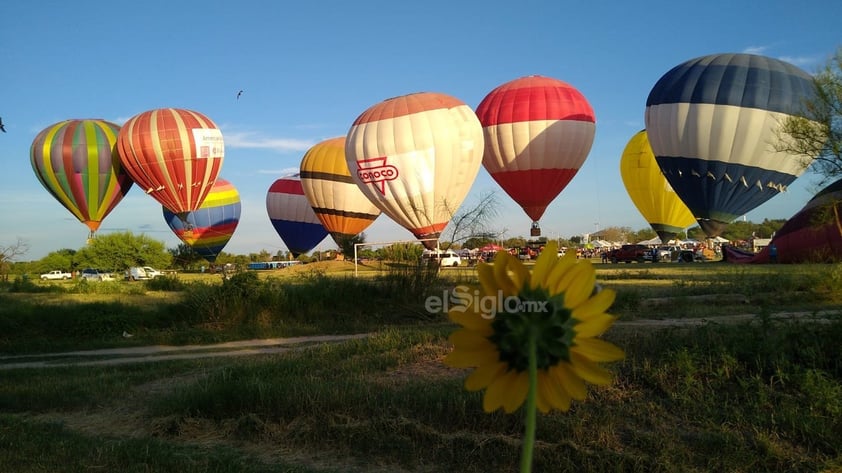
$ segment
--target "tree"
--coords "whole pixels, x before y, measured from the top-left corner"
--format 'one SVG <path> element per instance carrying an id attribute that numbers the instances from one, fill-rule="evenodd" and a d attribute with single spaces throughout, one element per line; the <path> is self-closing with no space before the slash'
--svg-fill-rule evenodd
<path id="1" fill-rule="evenodd" d="M 607 227 L 600 231 L 603 239 L 608 241 L 615 242 L 627 242 L 634 238 L 632 237 L 633 232 L 630 227 L 615 227 Z"/>
<path id="2" fill-rule="evenodd" d="M 191 246 L 185 243 L 181 243 L 176 247 L 168 250 L 172 259 L 172 265 L 180 268 L 184 271 L 193 266 L 200 261 L 204 261 L 204 258 L 194 251 Z"/>
<path id="3" fill-rule="evenodd" d="M 803 102 L 802 116 L 790 116 L 782 122 L 775 150 L 805 156 L 804 164 L 823 177 L 818 184 L 823 185 L 833 181 L 842 175 L 842 47 L 814 77 L 814 88 L 815 96 Z M 816 156 L 811 164 L 806 157 Z"/>
<path id="4" fill-rule="evenodd" d="M 340 251 L 346 260 L 350 260 L 354 258 L 355 250 L 355 245 L 365 243 L 366 239 L 364 231 L 356 235 L 342 235 L 337 237 L 337 243 Z"/>
<path id="5" fill-rule="evenodd" d="M 460 245 L 471 239 L 484 239 L 490 241 L 497 240 L 507 230 L 491 228 L 491 223 L 498 214 L 499 203 L 495 191 L 490 191 L 481 195 L 477 204 L 472 207 L 463 207 L 459 210 L 451 213 L 452 217 L 442 237 L 448 237 L 440 239 L 442 249 L 449 249 L 455 245 Z"/>
<path id="6" fill-rule="evenodd" d="M 5 246 L 0 246 L 0 278 L 4 281 L 8 280 L 8 276 L 11 268 L 11 263 L 28 252 L 29 246 L 22 239 L 18 238 L 15 243 Z"/>
<path id="7" fill-rule="evenodd" d="M 74 257 L 74 264 L 75 268 L 86 267 L 98 268 L 108 270 L 121 270 L 133 266 L 144 266 L 169 267 L 172 260 L 171 255 L 166 251 L 164 243 L 144 235 L 136 235 L 128 231 L 96 236 L 86 246 L 77 251 Z"/>
<path id="8" fill-rule="evenodd" d="M 77 251 L 70 249 L 62 249 L 60 250 L 51 252 L 46 256 L 37 262 L 33 263 L 32 270 L 39 273 L 45 273 L 45 272 L 58 269 L 70 272 L 77 268 L 72 265 Z"/>

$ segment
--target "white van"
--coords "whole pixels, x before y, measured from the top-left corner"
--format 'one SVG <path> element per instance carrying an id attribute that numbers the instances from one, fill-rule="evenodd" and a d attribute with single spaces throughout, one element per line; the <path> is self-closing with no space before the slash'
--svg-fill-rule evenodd
<path id="1" fill-rule="evenodd" d="M 425 250 L 422 254 L 422 261 L 432 261 L 437 262 L 441 266 L 457 267 L 461 265 L 461 257 L 456 253 L 450 250 L 443 251 L 439 250 Z"/>
<path id="2" fill-rule="evenodd" d="M 126 279 L 132 281 L 140 280 L 153 279 L 163 274 L 161 272 L 151 267 L 145 266 L 147 267 L 131 267 L 127 269 L 126 274 Z"/>

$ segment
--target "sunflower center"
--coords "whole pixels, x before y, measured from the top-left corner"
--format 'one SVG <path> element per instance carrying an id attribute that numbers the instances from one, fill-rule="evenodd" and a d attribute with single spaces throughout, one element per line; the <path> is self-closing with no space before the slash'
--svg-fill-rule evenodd
<path id="1" fill-rule="evenodd" d="M 519 304 L 508 304 L 496 314 L 492 323 L 493 333 L 488 338 L 498 349 L 501 361 L 506 362 L 512 369 L 523 372 L 528 370 L 528 341 L 531 333 L 536 335 L 537 363 L 538 370 L 545 369 L 555 365 L 561 360 L 570 361 L 569 352 L 575 336 L 574 326 L 579 322 L 571 316 L 571 311 L 565 307 L 563 293 L 551 296 L 543 288 L 531 289 L 525 286 L 518 295 Z"/>

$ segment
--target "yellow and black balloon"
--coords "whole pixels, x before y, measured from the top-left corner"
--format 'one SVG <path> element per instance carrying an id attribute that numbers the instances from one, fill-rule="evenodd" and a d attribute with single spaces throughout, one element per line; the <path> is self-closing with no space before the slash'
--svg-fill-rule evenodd
<path id="1" fill-rule="evenodd" d="M 662 173 L 650 145 L 646 131 L 642 130 L 631 138 L 624 149 L 620 162 L 620 169 L 622 180 L 631 199 L 639 211 L 664 243 L 675 238 L 689 227 L 695 224 L 696 220 L 690 209 L 686 206 Z"/>

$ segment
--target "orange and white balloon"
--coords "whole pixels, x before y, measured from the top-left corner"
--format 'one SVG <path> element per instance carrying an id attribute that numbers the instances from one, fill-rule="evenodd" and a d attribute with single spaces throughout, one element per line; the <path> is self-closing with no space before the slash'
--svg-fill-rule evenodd
<path id="1" fill-rule="evenodd" d="M 351 175 L 364 194 L 387 215 L 409 231 L 429 248 L 434 248 L 437 240 L 463 201 L 476 177 L 482 160 L 483 138 L 481 125 L 472 109 L 459 99 L 440 93 L 422 92 L 388 99 L 369 108 L 355 120 L 346 137 L 345 154 Z"/>
<path id="2" fill-rule="evenodd" d="M 336 242 L 341 246 L 341 240 L 359 234 L 372 224 L 381 213 L 380 209 L 365 196 L 352 178 L 345 157 L 345 136 L 326 140 L 315 145 L 306 152 L 300 164 L 300 179 L 303 190 L 318 219 Z"/>

